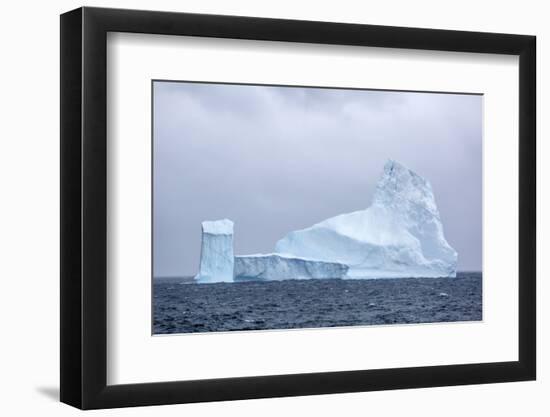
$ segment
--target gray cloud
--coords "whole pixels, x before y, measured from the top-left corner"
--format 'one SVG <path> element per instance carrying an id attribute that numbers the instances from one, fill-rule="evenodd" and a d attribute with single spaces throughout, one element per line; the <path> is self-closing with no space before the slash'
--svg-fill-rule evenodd
<path id="1" fill-rule="evenodd" d="M 200 253 L 200 221 L 227 217 L 235 221 L 235 252 L 241 254 L 272 251 L 276 241 L 292 230 L 305 227 L 329 217 L 369 206 L 377 179 L 387 158 L 395 159 L 428 179 L 433 186 L 448 242 L 459 252 L 459 270 L 480 270 L 482 260 L 482 96 L 471 95 L 396 92 L 165 82 L 154 83 L 154 276 L 192 275 L 197 272 Z"/>

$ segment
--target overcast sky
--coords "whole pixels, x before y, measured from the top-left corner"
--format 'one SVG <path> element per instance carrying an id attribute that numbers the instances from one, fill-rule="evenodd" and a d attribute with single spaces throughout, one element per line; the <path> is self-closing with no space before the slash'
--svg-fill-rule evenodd
<path id="1" fill-rule="evenodd" d="M 459 270 L 482 270 L 482 96 L 470 95 L 309 88 L 163 82 L 154 82 L 154 277 L 194 275 L 198 272 L 202 221 L 229 218 L 235 222 L 234 242 L 236 254 L 268 253 L 273 251 L 276 241 L 292 230 L 304 228 L 332 216 L 368 207 L 385 161 L 391 157 L 431 181 L 442 219 L 446 238 L 459 254 Z"/>

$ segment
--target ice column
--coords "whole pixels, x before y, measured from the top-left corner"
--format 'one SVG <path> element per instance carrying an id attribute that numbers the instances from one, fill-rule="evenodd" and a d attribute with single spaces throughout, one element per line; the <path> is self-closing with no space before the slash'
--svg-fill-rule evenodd
<path id="1" fill-rule="evenodd" d="M 234 260 L 233 239 L 233 221 L 226 219 L 223 220 L 207 221 L 202 222 L 202 241 L 199 273 L 195 277 L 196 281 L 202 283 L 229 282 L 233 281 Z"/>

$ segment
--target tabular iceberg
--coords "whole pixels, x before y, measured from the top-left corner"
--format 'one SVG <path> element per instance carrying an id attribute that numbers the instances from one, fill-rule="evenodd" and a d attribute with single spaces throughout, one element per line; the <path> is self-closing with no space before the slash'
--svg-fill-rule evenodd
<path id="1" fill-rule="evenodd" d="M 250 279 L 259 280 L 315 279 L 338 278 L 344 278 L 348 270 L 348 266 L 337 262 L 329 262 L 291 257 L 278 254 L 259 254 L 255 255 L 235 256 L 234 273 L 235 280 L 246 280 Z"/>
<path id="2" fill-rule="evenodd" d="M 292 232 L 276 243 L 275 252 L 286 256 L 313 259 L 340 263 L 350 266 L 346 277 L 353 278 L 441 277 L 456 277 L 457 253 L 445 240 L 441 221 L 431 186 L 428 181 L 395 161 L 389 160 L 385 165 L 382 175 L 377 184 L 372 204 L 367 209 L 333 217 L 305 229 Z"/>
<path id="3" fill-rule="evenodd" d="M 226 282 L 233 282 L 234 259 L 233 242 L 233 221 L 226 219 L 214 221 L 206 221 L 202 222 L 202 241 L 199 273 L 195 276 L 195 280 L 201 283 Z"/>

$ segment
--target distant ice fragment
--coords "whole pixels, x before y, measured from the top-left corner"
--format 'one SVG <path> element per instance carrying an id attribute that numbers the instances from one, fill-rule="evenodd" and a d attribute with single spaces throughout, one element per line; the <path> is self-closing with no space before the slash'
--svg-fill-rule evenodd
<path id="1" fill-rule="evenodd" d="M 346 277 L 351 278 L 443 277 L 456 277 L 457 253 L 447 242 L 443 233 L 443 228 L 431 186 L 427 180 L 393 160 L 388 160 L 377 185 L 372 204 L 366 209 L 330 218 L 305 229 L 292 232 L 276 243 L 275 252 L 290 257 L 315 259 L 349 265 Z"/>
<path id="2" fill-rule="evenodd" d="M 348 266 L 341 263 L 291 257 L 278 254 L 259 254 L 255 255 L 235 256 L 234 272 L 235 280 L 277 280 L 300 279 L 312 279 L 343 278 L 346 274 L 348 270 Z"/>
<path id="3" fill-rule="evenodd" d="M 207 221 L 202 222 L 202 241 L 199 273 L 195 276 L 195 280 L 200 283 L 229 282 L 233 281 L 234 258 L 233 243 L 233 221 L 224 218 L 223 220 Z"/>

